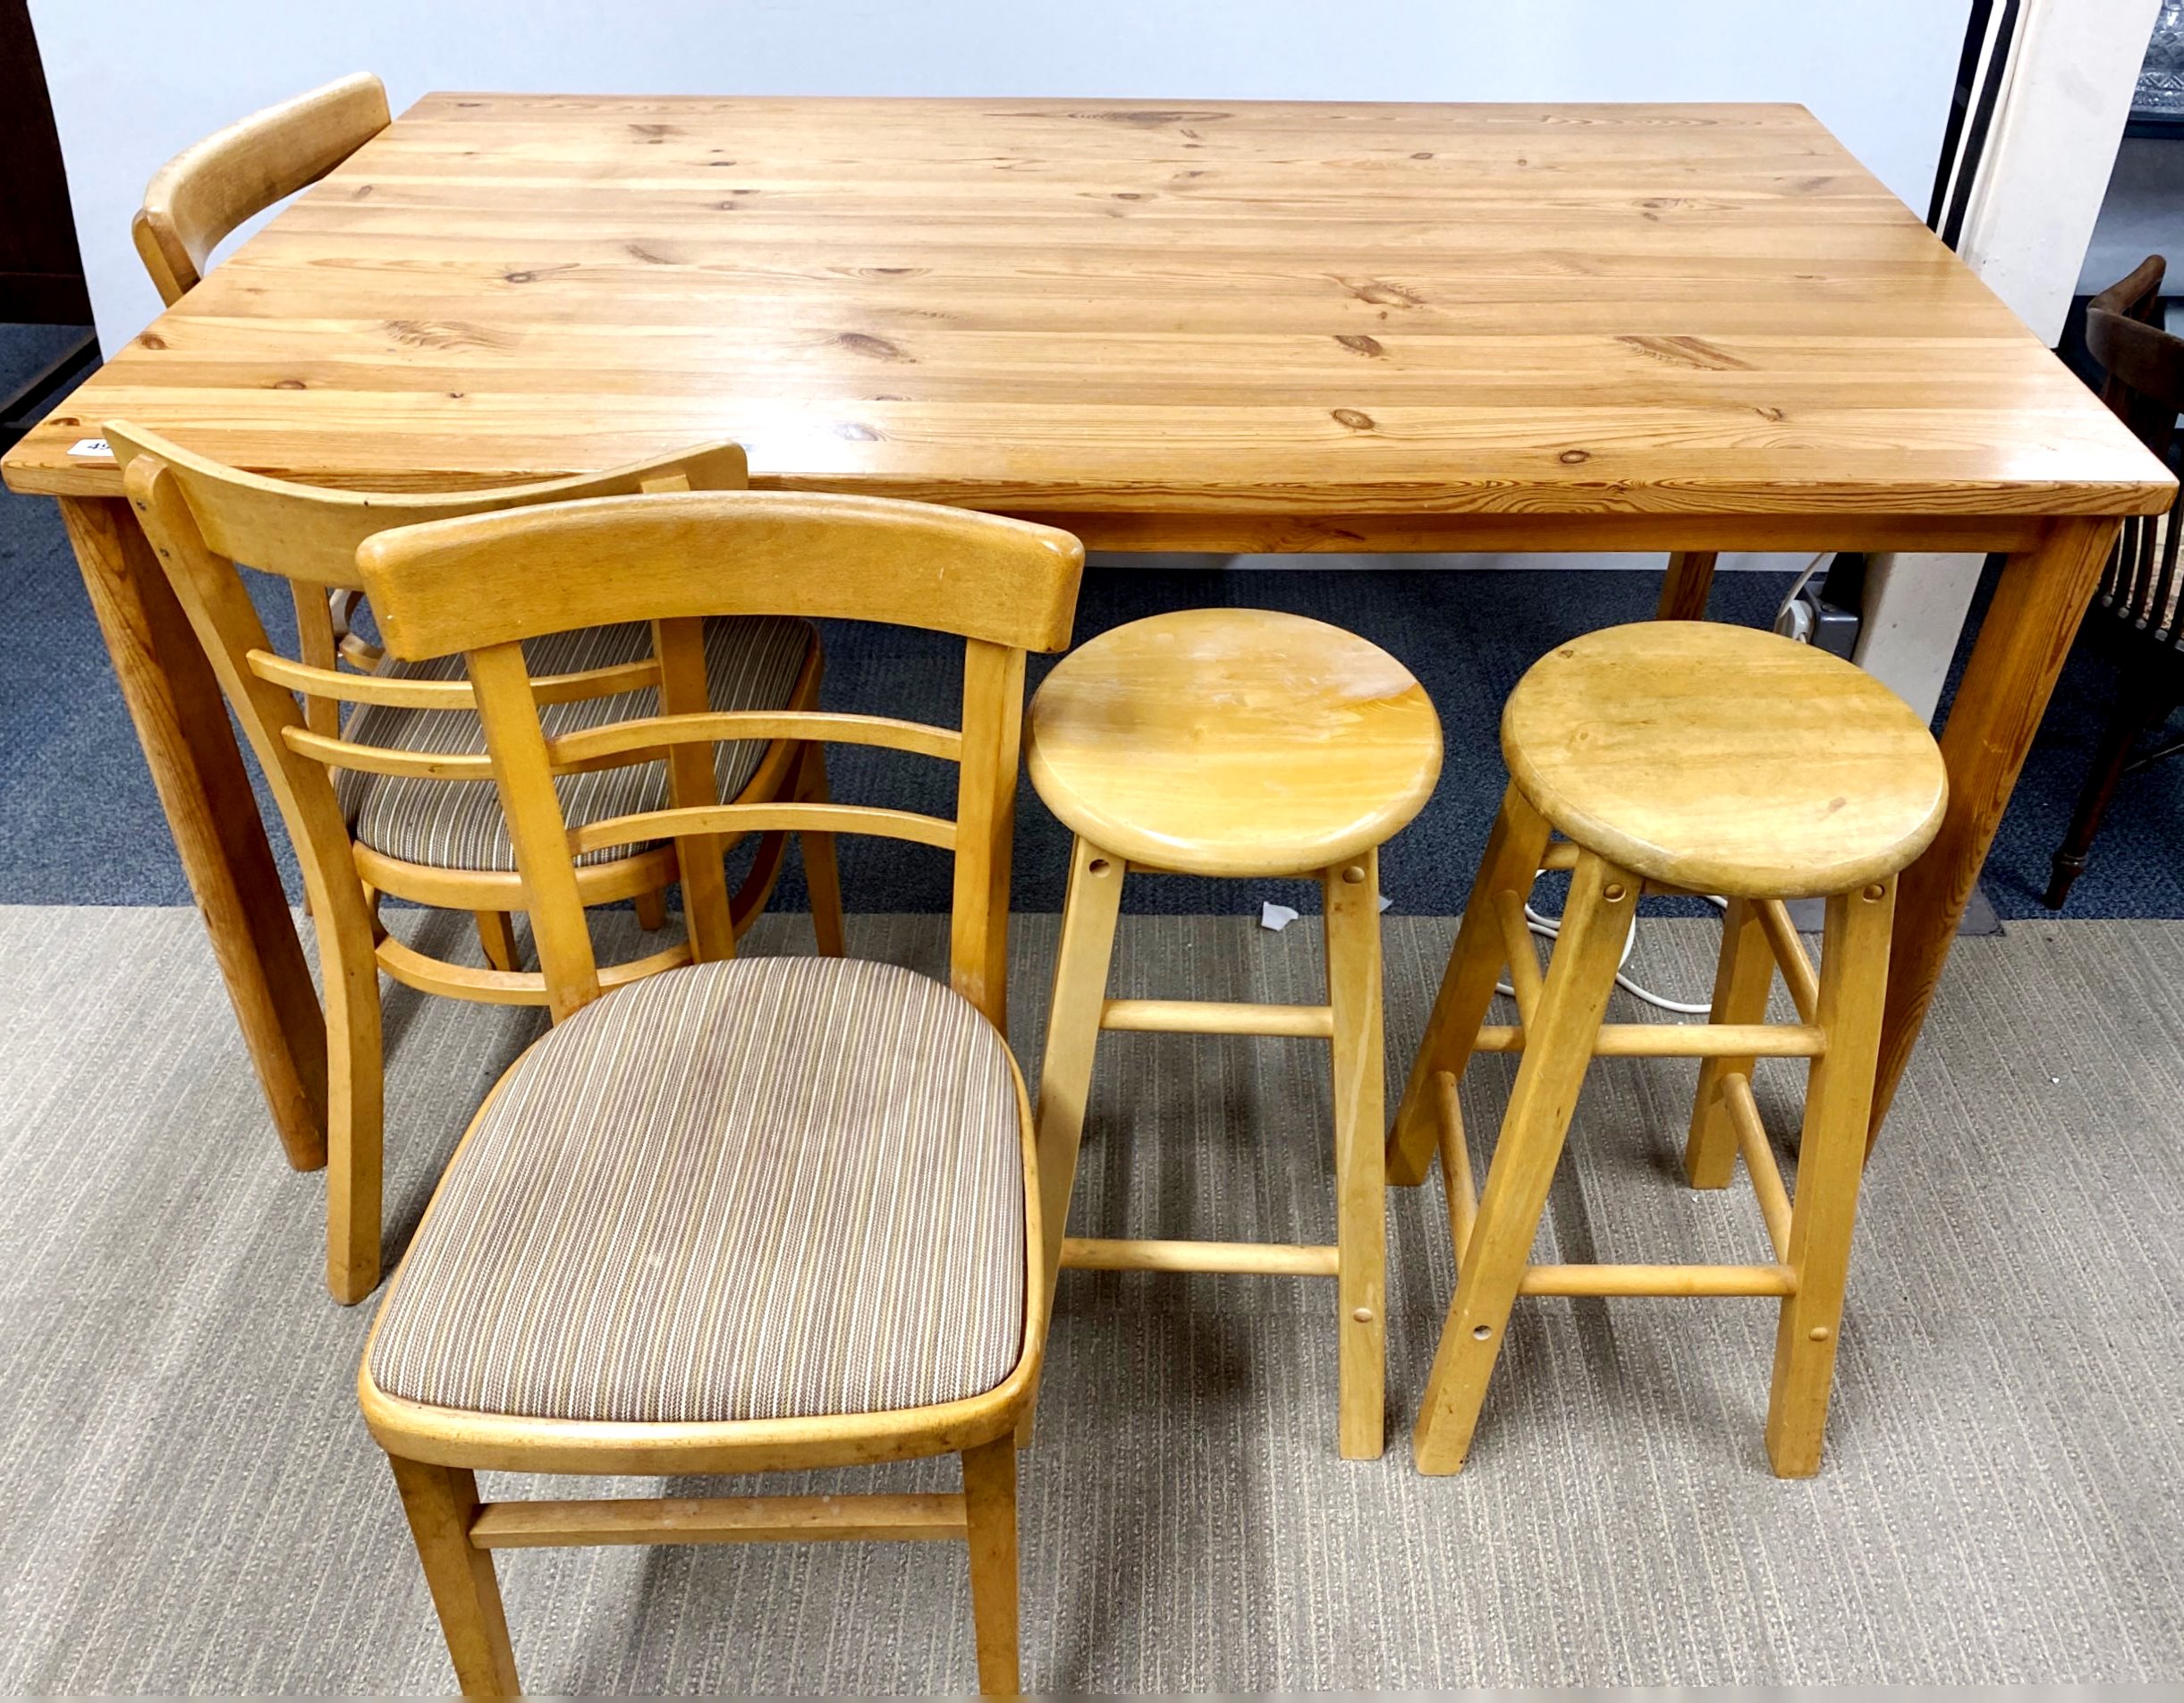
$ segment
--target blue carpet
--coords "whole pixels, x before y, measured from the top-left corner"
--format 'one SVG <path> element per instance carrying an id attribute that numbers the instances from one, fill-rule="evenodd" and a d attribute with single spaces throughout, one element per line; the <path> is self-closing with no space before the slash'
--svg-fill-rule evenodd
<path id="1" fill-rule="evenodd" d="M 0 322 L 0 401 L 12 396 L 84 338 L 87 326 Z"/>
<path id="2" fill-rule="evenodd" d="M 1501 701 L 1530 661 L 1560 640 L 1592 628 L 1650 615 L 1658 577 L 1618 572 L 1201 572 L 1097 568 L 1088 574 L 1076 627 L 1079 639 L 1161 609 L 1240 604 L 1290 610 L 1345 626 L 1385 647 L 1416 673 L 1441 711 L 1449 751 L 1437 796 L 1384 856 L 1384 887 L 1401 912 L 1446 915 L 1460 910 L 1503 780 L 1495 733 Z M 182 904 L 190 897 L 53 505 L 49 501 L 0 496 L 0 903 Z M 2082 643 L 2064 678 L 1987 866 L 1986 890 L 2003 918 L 2045 916 L 2037 901 L 2112 688 L 2112 672 L 2095 647 Z M 2128 780 L 2066 916 L 2184 918 L 2184 761 Z M 952 722 L 961 651 L 927 635 L 845 623 L 828 630 L 828 705 Z M 945 860 L 926 848 L 850 839 L 842 844 L 847 900 L 859 911 L 937 911 L 947 908 Z M 937 765 L 899 754 L 836 747 L 829 759 L 838 796 L 945 809 Z M 1301 884 L 1134 881 L 1129 908 L 1172 913 L 1251 912 L 1267 897 L 1310 911 L 1317 902 Z M 1029 911 L 1059 910 L 1067 837 L 1026 789 L 1020 807 L 1016 904 Z M 1775 574 L 1725 574 L 1716 584 L 1714 617 L 1757 624 L 1769 618 L 1784 586 Z M 791 866 L 776 902 L 802 908 L 801 875 Z M 284 835 L 275 846 L 297 891 Z"/>

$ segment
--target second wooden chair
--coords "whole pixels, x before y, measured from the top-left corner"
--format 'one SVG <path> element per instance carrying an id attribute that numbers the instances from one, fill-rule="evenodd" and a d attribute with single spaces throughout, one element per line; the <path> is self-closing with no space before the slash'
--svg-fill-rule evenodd
<path id="1" fill-rule="evenodd" d="M 379 972 L 426 993 L 497 1004 L 546 1004 L 547 978 L 520 967 L 510 916 L 527 902 L 471 691 L 458 665 L 385 664 L 366 674 L 346 668 L 330 646 L 284 656 L 267 636 L 237 562 L 286 580 L 299 611 L 324 610 L 328 589 L 358 589 L 357 546 L 388 527 L 571 497 L 636 493 L 648 487 L 740 488 L 746 482 L 743 451 L 721 444 L 600 475 L 462 496 L 368 495 L 299 487 L 226 468 L 124 421 L 104 428 L 123 465 L 131 503 L 267 779 L 296 851 L 319 941 L 328 1045 L 327 1284 L 337 1300 L 351 1304 L 376 1288 L 381 1268 L 382 1046 Z M 537 691 L 557 733 L 647 712 L 678 665 L 723 708 L 777 709 L 815 706 L 822 671 L 817 636 L 806 622 L 776 620 L 715 623 L 698 650 L 676 659 L 656 655 L 653 634 L 636 623 L 580 628 L 539 640 L 530 652 Z M 680 878 L 688 891 L 723 879 L 719 866 L 683 867 L 671 843 L 642 838 L 596 846 L 577 876 L 585 903 L 634 901 L 648 928 L 665 926 L 664 890 Z M 731 797 L 823 799 L 825 781 L 817 748 L 759 737 L 721 746 L 716 779 Z M 657 804 L 668 786 L 661 763 L 614 752 L 574 764 L 558 783 L 574 819 L 598 821 Z M 489 967 L 435 957 L 382 928 L 380 894 L 476 915 Z M 815 833 L 802 841 L 819 938 L 825 950 L 842 950 L 840 899 L 830 841 Z M 770 894 L 786 835 L 768 835 L 735 902 L 733 927 L 745 928 Z M 680 942 L 609 974 L 610 982 L 689 959 L 691 947 Z M 343 725 L 341 705 L 362 707 Z"/>

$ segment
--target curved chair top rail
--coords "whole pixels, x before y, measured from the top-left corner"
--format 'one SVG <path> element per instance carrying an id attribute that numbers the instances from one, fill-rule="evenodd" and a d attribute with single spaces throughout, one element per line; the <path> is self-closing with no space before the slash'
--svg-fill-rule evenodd
<path id="1" fill-rule="evenodd" d="M 171 306 L 200 282 L 214 247 L 250 216 L 325 176 L 392 123 L 385 89 L 377 76 L 360 72 L 251 114 L 186 148 L 154 174 L 131 225 L 135 245 L 165 303 Z"/>
<path id="2" fill-rule="evenodd" d="M 2093 298 L 2087 315 L 2087 348 L 2109 377 L 2103 394 L 2111 407 L 2154 453 L 2167 459 L 2179 412 L 2184 409 L 2184 340 L 2165 330 L 2159 296 L 2165 272 L 2165 259 L 2154 255 L 2143 262 L 2129 276 Z"/>
<path id="3" fill-rule="evenodd" d="M 897 499 L 814 494 L 739 491 L 562 502 L 381 532 L 360 547 L 357 563 L 390 650 L 412 660 L 481 648 L 573 627 L 716 614 L 774 614 L 869 621 L 940 631 L 1022 650 L 1061 651 L 1070 643 L 1083 553 L 1074 536 L 1037 523 Z"/>
<path id="4" fill-rule="evenodd" d="M 703 491 L 741 490 L 747 480 L 747 459 L 741 445 L 725 441 L 677 451 L 605 471 L 458 494 L 365 493 L 300 485 L 233 469 L 124 420 L 113 420 L 102 428 L 127 477 L 137 459 L 148 456 L 171 471 L 207 547 L 219 555 L 298 581 L 358 589 L 357 552 L 364 540 L 388 529 L 576 498 L 639 495 L 649 486 L 667 485 Z"/>
<path id="5" fill-rule="evenodd" d="M 998 1028 L 1004 1027 L 1006 917 L 1026 650 L 1059 650 L 1068 644 L 1083 559 L 1077 539 L 1049 527 L 969 512 L 865 496 L 738 492 L 597 498 L 429 523 L 378 534 L 359 549 L 358 566 L 391 654 L 411 661 L 464 652 L 556 1021 L 603 993 L 571 861 L 600 835 L 673 838 L 683 869 L 717 868 L 719 835 L 764 830 L 872 834 L 927 843 L 953 858 L 950 982 Z M 960 764 L 954 818 L 803 800 L 724 804 L 714 793 L 710 742 L 755 731 L 748 719 L 712 709 L 696 661 L 703 617 L 743 614 L 866 620 L 952 634 L 966 640 L 961 729 L 953 731 L 884 718 L 817 713 L 767 714 L 769 734 L 882 745 L 946 758 Z M 548 631 L 628 622 L 650 622 L 662 668 L 660 714 L 560 745 L 559 758 L 607 754 L 622 741 L 667 752 L 670 806 L 571 831 L 553 781 L 557 752 L 542 726 L 521 641 Z M 700 961 L 733 952 L 713 895 L 684 883 L 694 953 Z"/>

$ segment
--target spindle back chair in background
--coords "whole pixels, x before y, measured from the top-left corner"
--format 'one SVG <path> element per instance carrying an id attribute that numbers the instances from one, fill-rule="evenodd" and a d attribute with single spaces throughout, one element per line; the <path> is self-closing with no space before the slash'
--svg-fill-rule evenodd
<path id="1" fill-rule="evenodd" d="M 2059 908 L 2087 866 L 2104 816 L 2124 776 L 2184 750 L 2184 738 L 2169 740 L 2143 755 L 2133 755 L 2142 737 L 2163 727 L 2184 698 L 2184 564 L 2180 562 L 2179 499 L 2161 516 L 2127 518 L 2085 623 L 2085 632 L 2107 648 L 2119 672 L 2117 694 L 2063 843 L 2053 855 L 2044 903 Z M 2184 408 L 2184 340 L 2164 329 L 2161 292 L 2166 260 L 2155 255 L 2090 302 L 2087 325 L 2087 349 L 2107 375 L 2103 399 L 2154 454 L 2174 466 L 2178 416 Z"/>

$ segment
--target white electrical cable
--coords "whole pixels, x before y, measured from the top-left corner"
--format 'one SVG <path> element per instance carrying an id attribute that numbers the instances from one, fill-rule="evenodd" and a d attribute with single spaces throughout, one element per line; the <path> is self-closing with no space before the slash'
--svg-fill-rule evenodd
<path id="1" fill-rule="evenodd" d="M 1799 594 L 1830 558 L 1832 553 L 1823 552 L 1813 556 L 1799 573 L 1779 606 L 1772 625 L 1777 630 L 1782 620 Z"/>
<path id="2" fill-rule="evenodd" d="M 1644 1004 L 1677 1014 L 1704 1015 L 1711 1012 L 1711 1001 L 1693 1003 L 1673 1000 L 1641 986 L 1623 970 L 1635 947 L 1638 919 L 1635 909 L 1620 960 L 1615 983 Z M 1558 938 L 1562 919 L 1545 916 L 1527 902 L 1523 911 L 1530 933 L 1551 941 Z M 1513 990 L 1507 983 L 1496 982 L 1496 993 L 1513 998 Z M 1717 895 L 1703 895 L 1710 904 L 1725 909 L 1726 900 Z"/>

